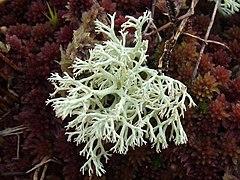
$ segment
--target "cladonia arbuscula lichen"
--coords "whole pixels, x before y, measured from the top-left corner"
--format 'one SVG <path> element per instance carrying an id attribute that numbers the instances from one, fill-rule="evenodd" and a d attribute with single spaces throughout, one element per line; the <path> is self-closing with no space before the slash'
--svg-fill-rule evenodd
<path id="1" fill-rule="evenodd" d="M 89 51 L 89 59 L 85 60 L 76 58 L 72 66 L 73 70 L 73 77 L 66 73 L 62 76 L 57 73 L 52 73 L 49 80 L 53 85 L 55 90 L 47 101 L 47 104 L 51 104 L 57 116 L 64 119 L 68 116 L 71 120 L 66 127 L 66 133 L 68 136 L 68 141 L 74 141 L 77 145 L 82 144 L 85 145 L 79 154 L 86 157 L 86 162 L 81 168 L 82 174 L 87 170 L 90 176 L 94 173 L 100 177 L 105 172 L 104 167 L 102 162 L 107 160 L 112 153 L 126 154 L 129 148 L 133 148 L 137 146 L 141 146 L 149 142 L 155 147 L 157 152 L 164 148 L 168 147 L 168 140 L 173 140 L 176 145 L 187 143 L 187 137 L 180 120 L 184 115 L 186 108 L 186 104 L 190 107 L 195 105 L 191 97 L 187 92 L 186 86 L 181 82 L 163 74 L 159 75 L 157 70 L 151 69 L 146 66 L 147 57 L 148 41 L 143 39 L 142 34 L 143 25 L 151 19 L 151 13 L 148 11 L 138 18 L 126 15 L 127 21 L 123 23 L 119 32 L 120 38 L 115 34 L 114 25 L 115 14 L 109 16 L 111 24 L 107 26 L 98 20 L 95 21 L 96 27 L 96 32 L 105 34 L 109 39 L 101 44 L 96 44 L 95 48 Z M 135 29 L 134 39 L 134 45 L 129 46 L 127 40 L 128 32 L 128 28 Z M 169 133 L 165 132 L 169 126 Z M 65 94 L 61 96 L 58 94 Z"/>

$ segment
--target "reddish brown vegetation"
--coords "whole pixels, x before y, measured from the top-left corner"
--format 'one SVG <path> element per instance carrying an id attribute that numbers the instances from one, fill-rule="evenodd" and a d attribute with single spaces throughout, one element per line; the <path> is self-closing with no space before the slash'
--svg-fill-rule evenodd
<path id="1" fill-rule="evenodd" d="M 34 170 L 25 175 L 25 173 L 39 163 L 46 157 L 58 160 L 50 162 L 45 175 L 47 179 L 67 179 L 72 180 L 85 178 L 78 172 L 85 159 L 79 156 L 79 148 L 67 141 L 63 131 L 65 123 L 55 117 L 51 107 L 44 105 L 52 86 L 48 83 L 47 78 L 51 72 L 56 71 L 61 72 L 64 63 L 71 63 L 70 59 L 77 55 L 84 56 L 88 49 L 85 45 L 88 41 L 91 45 L 105 37 L 94 35 L 92 27 L 92 18 L 117 11 L 116 24 L 118 28 L 125 20 L 124 15 L 140 16 L 147 8 L 151 9 L 151 0 L 142 1 L 136 0 L 102 0 L 98 3 L 103 8 L 82 17 L 83 13 L 90 10 L 95 1 L 83 0 L 50 0 L 48 4 L 56 9 L 59 20 L 58 26 L 53 27 L 44 14 L 48 13 L 46 1 L 36 0 L 11 0 L 0 4 L 0 41 L 5 44 L 9 44 L 11 48 L 8 52 L 0 48 L 0 130 L 23 124 L 26 128 L 20 136 L 20 146 L 19 159 L 15 159 L 18 141 L 16 136 L 0 136 L 0 178 L 7 179 L 13 179 L 15 175 L 21 179 L 32 179 L 34 175 Z M 181 146 L 171 146 L 158 154 L 150 147 L 146 146 L 132 150 L 125 156 L 119 155 L 114 155 L 106 166 L 108 171 L 102 179 L 221 179 L 225 177 L 240 178 L 240 48 L 240 15 L 236 14 L 231 17 L 225 18 L 218 14 L 211 33 L 210 39 L 224 43 L 229 46 L 230 50 L 216 44 L 208 44 L 200 64 L 197 76 L 193 83 L 191 81 L 192 73 L 195 66 L 201 44 L 198 40 L 184 35 L 179 38 L 177 43 L 173 50 L 170 61 L 168 75 L 183 81 L 188 87 L 198 107 L 187 112 L 183 123 L 189 139 L 188 144 Z M 208 6 L 206 1 L 201 1 L 194 16 L 188 23 L 184 31 L 203 37 L 208 25 L 212 9 Z M 155 40 L 157 36 L 153 35 L 150 38 L 149 65 L 154 68 L 163 50 L 163 45 Z M 78 40 L 83 46 L 76 47 L 72 42 L 73 31 L 78 29 L 82 24 L 81 32 L 88 32 L 92 35 L 88 37 L 81 33 Z M 168 20 L 157 7 L 154 18 L 158 27 L 162 25 Z M 173 30 L 169 27 L 161 33 L 164 41 L 168 39 Z M 58 63 L 61 59 L 60 45 L 66 51 L 64 61 L 62 56 L 61 67 Z"/>

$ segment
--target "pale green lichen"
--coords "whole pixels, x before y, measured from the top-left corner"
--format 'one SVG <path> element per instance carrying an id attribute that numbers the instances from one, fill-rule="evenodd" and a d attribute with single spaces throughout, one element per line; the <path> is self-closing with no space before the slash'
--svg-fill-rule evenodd
<path id="1" fill-rule="evenodd" d="M 220 1 L 219 6 L 219 8 L 218 8 L 221 13 L 226 16 L 232 15 L 233 14 L 237 12 L 239 12 L 240 8 L 240 0 L 209 0 L 212 1 Z"/>
<path id="2" fill-rule="evenodd" d="M 58 73 L 53 73 L 49 79 L 54 86 L 55 89 L 47 103 L 51 103 L 56 113 L 56 116 L 64 119 L 68 116 L 72 119 L 66 127 L 68 137 L 68 141 L 74 141 L 78 145 L 83 143 L 84 147 L 79 153 L 88 159 L 81 168 L 82 173 L 88 171 L 89 175 L 95 173 L 100 177 L 105 171 L 102 162 L 103 160 L 107 161 L 109 156 L 114 152 L 122 154 L 126 154 L 130 147 L 140 146 L 149 142 L 155 147 L 157 152 L 168 146 L 166 131 L 169 126 L 171 128 L 169 140 L 173 139 L 176 145 L 187 143 L 187 137 L 179 119 L 184 116 L 184 112 L 186 109 L 185 102 L 187 101 L 189 107 L 195 105 L 191 97 L 187 92 L 186 86 L 179 81 L 164 75 L 159 75 L 157 71 L 149 68 L 145 64 L 147 60 L 146 52 L 148 47 L 148 41 L 142 39 L 142 29 L 144 24 L 150 20 L 150 12 L 145 12 L 144 15 L 137 19 L 131 16 L 127 16 L 128 21 L 123 24 L 120 33 L 121 38 L 118 38 L 114 30 L 114 21 L 115 15 L 109 15 L 111 24 L 110 27 L 97 20 L 95 23 L 97 33 L 103 33 L 109 37 L 109 40 L 97 45 L 90 52 L 90 56 L 88 60 L 83 60 L 76 58 L 73 67 L 74 74 L 72 78 L 67 72 L 62 78 Z M 135 28 L 135 40 L 133 46 L 128 46 L 126 42 L 129 28 Z M 65 92 L 65 97 L 54 97 L 61 92 Z M 106 150 L 104 145 L 110 142 L 111 148 Z"/>

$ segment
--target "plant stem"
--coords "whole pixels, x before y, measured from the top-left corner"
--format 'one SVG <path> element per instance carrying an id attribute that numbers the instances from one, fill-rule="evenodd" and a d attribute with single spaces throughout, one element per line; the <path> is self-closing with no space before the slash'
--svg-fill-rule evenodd
<path id="1" fill-rule="evenodd" d="M 207 31 L 204 38 L 204 43 L 202 45 L 199 55 L 195 68 L 192 75 L 192 82 L 195 79 L 197 74 L 201 59 L 203 55 L 205 48 L 207 44 L 207 43 L 210 33 L 211 30 L 215 19 L 216 13 L 219 5 L 219 1 L 220 0 L 216 1 L 214 9 L 212 15 L 210 22 L 208 26 Z"/>

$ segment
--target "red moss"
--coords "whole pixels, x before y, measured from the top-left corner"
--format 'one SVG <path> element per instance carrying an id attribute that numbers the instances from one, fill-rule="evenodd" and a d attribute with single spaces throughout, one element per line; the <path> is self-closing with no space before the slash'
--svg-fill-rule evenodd
<path id="1" fill-rule="evenodd" d="M 213 60 L 213 61 L 216 65 L 220 65 L 226 67 L 228 67 L 230 62 L 231 62 L 231 58 L 228 53 L 224 50 L 223 49 L 219 49 L 219 50 L 215 52 L 212 54 Z"/>
<path id="2" fill-rule="evenodd" d="M 29 26 L 26 24 L 16 24 L 18 25 L 10 26 L 7 31 L 8 35 L 16 35 L 18 38 L 23 39 L 29 39 L 31 34 L 31 26 Z"/>
<path id="3" fill-rule="evenodd" d="M 127 21 L 128 20 L 124 17 L 126 16 L 118 15 L 120 16 L 116 17 L 115 22 L 116 27 L 120 27 L 123 23 Z"/>
<path id="4" fill-rule="evenodd" d="M 206 73 L 214 67 L 214 63 L 213 65 L 212 60 L 213 59 L 211 55 L 209 54 L 203 54 L 202 58 L 201 59 L 199 68 L 200 68 L 199 72 L 202 74 L 205 74 Z"/>
<path id="5" fill-rule="evenodd" d="M 67 4 L 68 0 L 52 0 L 50 1 L 51 5 L 53 5 L 56 9 L 65 7 Z"/>
<path id="6" fill-rule="evenodd" d="M 213 71 L 212 73 L 217 80 L 217 81 L 223 85 L 226 85 L 230 80 L 231 75 L 231 71 L 226 69 L 226 68 L 222 66 L 218 66 L 211 71 Z"/>
<path id="7" fill-rule="evenodd" d="M 33 27 L 31 33 L 31 35 L 34 41 L 39 42 L 44 42 L 48 40 L 49 36 L 52 36 L 53 30 L 53 28 L 49 22 L 45 22 L 47 23 L 38 23 L 34 26 Z"/>
<path id="8" fill-rule="evenodd" d="M 47 20 L 47 19 L 44 14 L 45 13 L 47 12 L 47 8 L 46 4 L 45 4 L 40 0 L 36 0 L 38 1 L 32 1 L 31 5 L 27 13 L 27 18 L 29 22 L 34 24 L 37 23 L 43 22 Z"/>
<path id="9" fill-rule="evenodd" d="M 20 64 L 24 63 L 25 59 L 28 54 L 28 49 L 25 48 L 24 44 L 24 40 L 22 40 L 15 35 L 9 36 L 10 35 L 6 35 L 6 41 L 10 46 L 10 51 L 6 54 L 7 58 L 11 60 L 13 64 L 15 64 L 16 65 L 18 70 L 20 70 L 22 65 Z"/>
<path id="10" fill-rule="evenodd" d="M 187 112 L 183 124 L 189 140 L 186 145 L 178 146 L 172 146 L 158 154 L 153 152 L 149 147 L 139 148 L 129 152 L 127 156 L 115 155 L 106 166 L 107 172 L 103 178 L 118 179 L 220 179 L 229 167 L 236 178 L 240 177 L 236 172 L 239 167 L 235 163 L 239 161 L 240 125 L 239 121 L 240 81 L 236 68 L 238 64 L 240 55 L 239 39 L 239 13 L 231 17 L 225 18 L 218 16 L 211 32 L 210 39 L 219 41 L 228 44 L 231 51 L 215 44 L 208 44 L 199 67 L 199 75 L 192 86 L 188 86 L 199 54 L 199 49 L 202 42 L 187 36 L 180 36 L 173 51 L 170 61 L 169 75 L 182 81 L 188 88 L 197 103 L 198 107 Z M 16 114 L 11 113 L 8 115 L 15 118 L 4 120 L 7 125 L 21 123 L 28 128 L 21 140 L 21 160 L 12 162 L 10 158 L 16 156 L 15 146 L 10 142 L 16 142 L 14 138 L 4 144 L 6 155 L 0 151 L 0 155 L 4 161 L 0 162 L 0 171 L 5 172 L 10 170 L 23 171 L 30 169 L 33 164 L 39 163 L 43 156 L 47 155 L 58 158 L 62 163 L 61 168 L 54 166 L 51 170 L 51 163 L 46 175 L 46 179 L 54 170 L 58 171 L 61 179 L 84 179 L 79 170 L 85 159 L 79 156 L 79 147 L 66 141 L 62 122 L 54 117 L 51 107 L 46 107 L 45 103 L 51 88 L 46 80 L 50 72 L 59 70 L 59 66 L 56 61 L 60 60 L 59 43 L 65 50 L 72 38 L 72 30 L 78 28 L 81 23 L 89 24 L 89 18 L 82 18 L 82 12 L 87 11 L 92 6 L 92 1 L 84 0 L 49 0 L 50 6 L 56 8 L 59 16 L 59 26 L 53 29 L 49 26 L 48 19 L 43 15 L 49 11 L 44 0 L 12 0 L 0 5 L 0 26 L 6 26 L 8 29 L 6 33 L 0 34 L 1 41 L 9 43 L 12 49 L 5 56 L 16 64 L 21 63 L 24 67 L 22 73 L 14 73 L 11 67 L 6 64 L 0 64 L 0 74 L 1 78 L 11 79 L 11 85 L 16 89 L 21 101 L 17 106 Z M 147 9 L 151 9 L 152 0 L 103 0 L 98 2 L 109 12 L 117 11 L 117 16 L 115 21 L 117 28 L 125 21 L 124 15 L 140 16 Z M 187 29 L 191 34 L 198 35 L 203 38 L 209 23 L 210 16 L 208 7 L 210 3 L 206 1 L 199 1 L 199 5 L 194 14 L 189 20 Z M 156 33 L 149 38 L 149 60 L 157 62 L 162 49 L 156 40 Z M 158 9 L 156 8 L 154 22 L 158 28 L 166 23 Z M 172 36 L 173 29 L 172 26 L 161 32 L 162 37 L 167 39 Z M 200 11 L 208 15 L 200 15 Z M 66 18 L 64 22 L 62 18 L 64 14 Z M 219 33 L 225 29 L 225 33 Z M 64 6 L 68 5 L 69 10 Z M 7 147 L 12 149 L 7 151 Z M 105 12 L 99 13 L 105 15 Z M 93 26 L 89 29 L 93 30 Z"/>
<path id="11" fill-rule="evenodd" d="M 20 13 L 28 7 L 27 4 L 28 6 L 28 0 L 15 0 L 10 2 L 10 6 L 15 13 L 16 16 L 17 15 L 20 15 L 18 14 L 19 13 Z M 18 13 L 17 14 L 16 13 L 17 11 Z"/>
<path id="12" fill-rule="evenodd" d="M 1 18 L 0 24 L 3 26 L 15 25 L 17 22 L 17 21 L 16 17 L 12 14 L 6 14 L 8 15 L 3 15 Z"/>
<path id="13" fill-rule="evenodd" d="M 79 170 L 81 166 L 82 159 L 83 158 L 79 156 L 79 153 L 74 144 L 67 142 L 67 139 L 65 135 L 65 130 L 63 129 L 61 129 L 56 137 L 56 139 L 54 142 L 54 149 L 59 158 L 62 160 L 63 164 L 63 175 L 66 180 L 79 179 L 83 179 L 83 178 Z"/>
<path id="14" fill-rule="evenodd" d="M 92 6 L 93 2 L 92 0 L 81 0 L 83 1 L 75 0 L 68 0 L 68 6 L 67 4 L 68 9 L 68 13 L 64 16 L 70 21 L 75 21 L 72 23 L 76 23 L 76 21 L 80 21 L 81 19 L 81 15 L 83 11 L 88 9 Z"/>
<path id="15" fill-rule="evenodd" d="M 233 105 L 232 109 L 233 115 L 235 119 L 235 121 L 236 121 L 240 123 L 240 103 L 235 103 L 237 104 Z"/>
<path id="16" fill-rule="evenodd" d="M 7 35 L 6 37 L 6 41 L 10 46 L 11 48 L 17 51 L 21 49 L 22 47 L 22 43 L 21 39 L 19 39 L 16 35 L 12 35 L 12 36 Z"/>
<path id="17" fill-rule="evenodd" d="M 240 93 L 240 77 L 237 78 L 232 81 L 232 87 L 234 92 L 236 93 Z"/>
<path id="18" fill-rule="evenodd" d="M 229 50 L 218 44 L 212 43 L 208 43 L 206 50 L 209 50 L 209 52 L 213 53 L 220 50 L 221 49 L 222 49 L 228 52 L 229 53 Z M 210 40 L 211 40 L 222 43 L 226 45 L 227 45 L 227 44 L 223 38 L 222 39 L 221 34 L 211 34 L 210 32 L 209 39 Z M 229 54 L 227 55 L 229 56 Z"/>
<path id="19" fill-rule="evenodd" d="M 73 29 L 70 27 L 66 25 L 63 27 L 61 27 L 59 31 L 55 33 L 55 38 L 57 42 L 61 44 L 65 44 L 69 43 L 72 39 L 73 35 Z"/>
<path id="20" fill-rule="evenodd" d="M 29 54 L 29 56 L 27 59 L 27 71 L 30 79 L 31 78 L 42 78 L 46 79 L 47 77 L 50 73 L 50 68 L 56 66 L 57 66 L 57 62 L 54 62 L 60 59 L 60 55 L 59 44 L 55 43 L 45 43 L 41 50 L 38 54 Z M 36 71 L 35 67 L 36 68 L 37 66 L 38 70 Z"/>
<path id="21" fill-rule="evenodd" d="M 106 12 L 112 13 L 116 11 L 116 3 L 113 3 L 112 0 L 101 0 L 101 3 L 100 3 L 102 7 L 103 7 Z"/>
<path id="22" fill-rule="evenodd" d="M 210 73 L 207 73 L 202 77 L 200 74 L 195 81 L 194 80 L 193 87 L 191 89 L 193 92 L 196 98 L 200 100 L 201 101 L 207 98 L 208 99 L 212 99 L 213 95 L 220 92 L 219 91 L 217 85 L 218 87 L 218 84 L 214 76 L 210 75 Z"/>
<path id="23" fill-rule="evenodd" d="M 209 16 L 200 15 L 193 18 L 193 20 L 194 27 L 193 28 L 193 32 L 194 30 L 197 34 L 198 35 L 203 38 L 202 36 L 204 36 L 207 30 L 207 28 L 209 24 L 210 20 Z"/>
<path id="24" fill-rule="evenodd" d="M 233 158 L 238 156 L 239 158 L 240 153 L 239 149 L 238 144 L 240 141 L 240 137 L 239 139 L 240 133 L 235 131 L 236 130 L 233 130 L 228 132 L 223 136 L 223 141 L 225 142 L 221 145 L 223 145 L 224 153 L 225 156 L 229 156 Z"/>
<path id="25" fill-rule="evenodd" d="M 191 79 L 193 71 L 194 71 L 194 67 L 193 67 L 192 63 L 188 62 L 185 63 L 187 64 L 183 64 L 179 66 L 177 70 L 179 73 L 178 77 L 176 78 L 183 81 L 187 81 L 187 80 Z"/>
<path id="26" fill-rule="evenodd" d="M 52 61 L 56 60 L 60 58 L 60 55 L 59 44 L 55 43 L 45 43 L 43 47 L 42 46 L 41 51 L 38 55 L 40 59 L 41 58 L 44 61 L 50 61 L 54 62 Z"/>
<path id="27" fill-rule="evenodd" d="M 229 38 L 230 39 L 235 40 L 233 39 L 240 40 L 240 27 L 239 26 L 235 26 L 234 24 L 234 26 L 227 30 L 226 32 Z"/>
<path id="28" fill-rule="evenodd" d="M 223 120 L 229 117 L 230 116 L 228 112 L 227 111 L 229 105 L 228 104 L 228 103 L 225 98 L 224 94 L 220 94 L 212 103 L 211 101 L 210 108 L 210 115 L 213 119 L 213 120 L 217 119 L 215 120 Z"/>
<path id="29" fill-rule="evenodd" d="M 198 57 L 197 48 L 197 44 L 199 44 L 195 41 L 191 40 L 186 42 L 185 41 L 183 42 L 175 48 L 173 52 L 174 59 L 175 61 L 173 62 L 177 61 L 176 64 L 179 62 L 183 62 L 185 63 L 190 61 L 191 62 L 196 62 L 196 58 Z"/>
<path id="30" fill-rule="evenodd" d="M 34 157 L 33 163 L 35 164 L 39 163 L 42 159 L 42 158 L 46 156 L 51 157 L 52 151 L 52 143 L 45 137 L 40 134 L 30 134 L 25 141 L 24 146 L 25 147 L 24 149 L 28 151 L 30 156 Z"/>
<path id="31" fill-rule="evenodd" d="M 236 58 L 240 58 L 240 50 L 239 41 L 235 39 L 234 40 L 229 42 L 229 46 L 233 54 Z"/>

